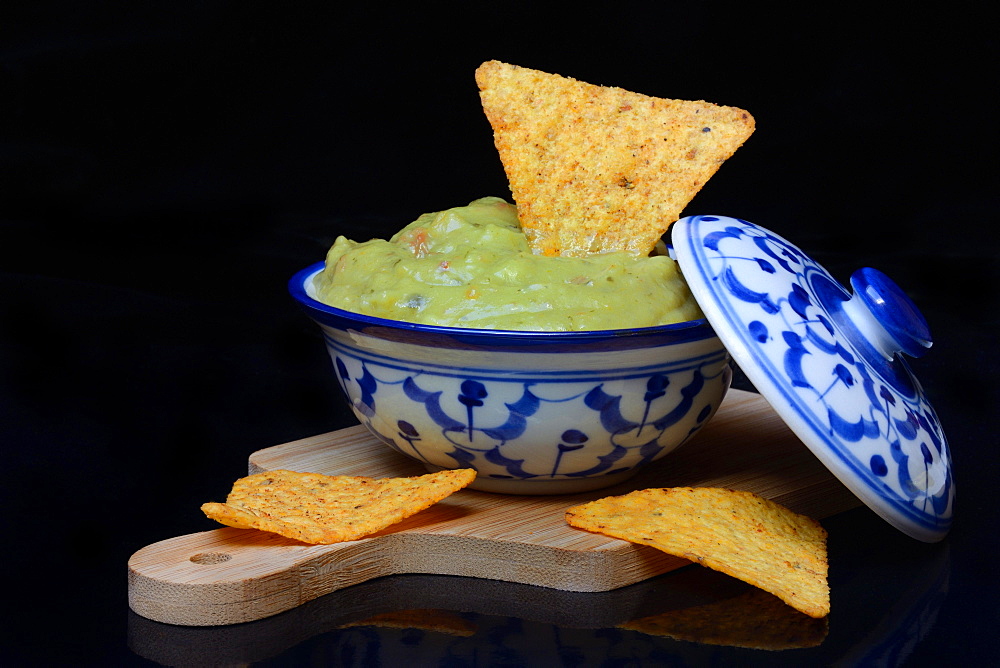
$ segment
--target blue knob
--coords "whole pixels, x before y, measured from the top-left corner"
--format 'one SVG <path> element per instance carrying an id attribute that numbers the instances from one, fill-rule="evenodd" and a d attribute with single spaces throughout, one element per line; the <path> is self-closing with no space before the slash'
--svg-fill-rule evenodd
<path id="1" fill-rule="evenodd" d="M 932 344 L 932 339 L 926 320 L 914 303 L 887 275 L 873 268 L 862 268 L 853 273 L 850 280 L 856 299 L 860 299 L 884 334 L 881 338 L 886 344 L 882 351 L 888 356 L 898 351 L 913 357 L 921 357 Z"/>

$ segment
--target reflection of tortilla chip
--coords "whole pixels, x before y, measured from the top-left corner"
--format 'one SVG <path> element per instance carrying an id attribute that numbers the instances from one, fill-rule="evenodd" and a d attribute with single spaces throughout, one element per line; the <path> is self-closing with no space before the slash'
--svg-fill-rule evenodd
<path id="1" fill-rule="evenodd" d="M 450 611 L 434 609 L 420 609 L 395 611 L 377 615 L 361 620 L 342 625 L 340 628 L 367 626 L 373 626 L 385 628 L 412 629 L 435 632 L 462 637 L 469 637 L 475 634 L 477 628 L 474 623 Z"/>
<path id="2" fill-rule="evenodd" d="M 751 589 L 744 594 L 714 603 L 685 609 L 673 610 L 628 622 L 619 627 L 651 635 L 704 644 L 771 650 L 794 649 L 819 646 L 826 637 L 828 628 L 827 618 L 818 619 L 804 615 L 785 604 L 775 596 L 758 589 Z"/>
<path id="3" fill-rule="evenodd" d="M 335 476 L 279 470 L 256 474 L 237 480 L 225 503 L 206 503 L 201 507 L 207 516 L 227 526 L 258 529 L 313 544 L 328 544 L 358 539 L 392 525 L 430 506 L 471 483 L 476 475 L 472 469 L 444 471 L 410 478 L 372 478 L 360 476 Z"/>
<path id="4" fill-rule="evenodd" d="M 827 574 L 826 532 L 818 522 L 752 493 L 714 488 L 662 488 L 636 491 L 622 496 L 608 497 L 570 508 L 565 515 L 570 525 L 640 544 L 648 545 L 730 575 L 773 594 L 791 606 L 812 617 L 824 617 L 830 608 Z"/>
<path id="5" fill-rule="evenodd" d="M 747 111 L 703 102 L 659 99 L 616 88 L 598 86 L 551 74 L 490 60 L 475 71 L 480 94 L 525 232 L 534 252 L 549 255 L 577 255 L 618 250 L 646 255 L 711 176 L 741 146 L 754 130 L 754 120 Z"/>

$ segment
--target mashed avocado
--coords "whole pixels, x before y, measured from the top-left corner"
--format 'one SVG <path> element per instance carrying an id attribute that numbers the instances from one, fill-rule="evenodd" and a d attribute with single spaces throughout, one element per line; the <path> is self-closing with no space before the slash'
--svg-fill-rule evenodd
<path id="1" fill-rule="evenodd" d="M 655 326 L 703 317 L 674 261 L 664 255 L 641 257 L 619 252 L 580 257 L 546 257 L 532 254 L 519 225 L 516 207 L 499 198 L 486 197 L 462 207 L 422 215 L 387 241 L 379 239 L 358 243 L 339 236 L 327 255 L 325 268 L 314 280 L 318 300 L 331 306 L 366 315 L 425 324 L 472 328 L 536 331 L 602 330 Z"/>

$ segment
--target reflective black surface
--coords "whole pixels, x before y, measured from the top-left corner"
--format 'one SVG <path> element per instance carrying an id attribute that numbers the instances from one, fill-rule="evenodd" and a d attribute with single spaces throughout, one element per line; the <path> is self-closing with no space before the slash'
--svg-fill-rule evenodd
<path id="1" fill-rule="evenodd" d="M 0 19 L 0 435 L 5 473 L 0 496 L 8 621 L 1 626 L 0 663 L 7 665 L 394 665 L 401 656 L 414 665 L 945 665 L 985 663 L 996 658 L 998 518 L 997 358 L 998 214 L 995 97 L 998 43 L 985 16 L 951 9 L 910 15 L 806 8 L 782 21 L 749 8 L 734 14 L 709 4 L 610 9 L 591 15 L 496 7 L 490 17 L 413 7 L 391 13 L 303 3 L 290 7 L 213 2 L 138 9 L 129 3 L 85 9 L 70 3 L 42 3 Z M 389 234 L 421 213 L 508 191 L 471 75 L 477 65 L 490 57 L 655 95 L 708 100 L 744 107 L 756 115 L 758 131 L 697 196 L 688 212 L 736 215 L 772 229 L 808 252 L 844 283 L 859 266 L 876 266 L 904 288 L 926 317 L 936 343 L 926 356 L 910 363 L 939 414 L 952 448 L 957 491 L 956 520 L 949 538 L 933 546 L 907 539 L 864 508 L 828 520 L 833 612 L 818 646 L 767 651 L 650 636 L 618 626 L 632 618 L 731 598 L 743 590 L 702 569 L 688 569 L 616 592 L 583 595 L 487 581 L 412 575 L 365 583 L 267 621 L 218 629 L 185 629 L 150 622 L 128 611 L 125 562 L 136 549 L 165 538 L 213 528 L 197 509 L 203 501 L 222 498 L 254 450 L 355 424 L 340 402 L 318 331 L 291 302 L 284 284 L 295 271 L 319 259 L 338 233 L 359 239 Z M 374 615 L 409 608 L 435 608 L 448 623 L 436 631 L 354 625 Z"/>

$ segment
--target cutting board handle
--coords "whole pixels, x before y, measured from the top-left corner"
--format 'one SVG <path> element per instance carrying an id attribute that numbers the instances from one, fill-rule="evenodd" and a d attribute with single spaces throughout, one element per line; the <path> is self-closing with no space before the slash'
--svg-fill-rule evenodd
<path id="1" fill-rule="evenodd" d="M 172 624 L 208 626 L 252 621 L 284 611 L 330 591 L 391 572 L 384 559 L 371 558 L 377 547 L 371 540 L 320 546 L 311 546 L 261 531 L 224 528 L 164 540 L 141 549 L 130 558 L 128 567 L 129 603 L 135 612 L 148 618 Z"/>
<path id="2" fill-rule="evenodd" d="M 649 548 L 611 539 L 617 550 L 563 549 L 550 544 L 442 533 L 435 530 L 455 514 L 446 501 L 385 532 L 355 541 L 329 545 L 310 545 L 261 531 L 225 528 L 164 540 L 137 551 L 129 561 L 129 604 L 136 613 L 155 621 L 190 626 L 213 626 L 254 621 L 282 612 L 329 593 L 383 576 L 403 573 L 453 575 L 505 581 L 580 592 L 608 591 L 667 572 L 690 563 Z"/>

